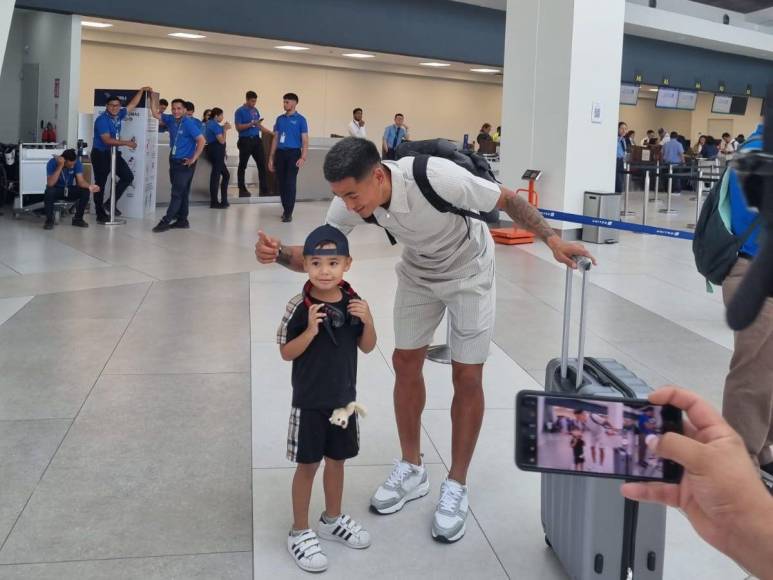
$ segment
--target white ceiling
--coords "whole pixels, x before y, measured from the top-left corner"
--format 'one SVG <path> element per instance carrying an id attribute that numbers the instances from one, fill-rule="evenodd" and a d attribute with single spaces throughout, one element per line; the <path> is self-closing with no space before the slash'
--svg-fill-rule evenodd
<path id="1" fill-rule="evenodd" d="M 112 28 L 100 29 L 82 27 L 82 36 L 84 41 L 153 47 L 194 52 L 204 52 L 209 47 L 222 49 L 228 47 L 238 49 L 238 56 L 249 56 L 258 59 L 321 65 L 364 70 L 389 70 L 406 74 L 501 84 L 501 75 L 471 72 L 470 68 L 490 68 L 479 64 L 441 61 L 451 66 L 440 68 L 425 67 L 418 64 L 431 59 L 348 49 L 344 47 L 332 47 L 216 33 L 205 31 L 180 29 L 139 23 L 82 17 L 82 20 L 104 22 L 113 24 Z M 181 31 L 206 35 L 201 39 L 183 39 L 168 37 L 169 33 Z M 287 44 L 306 46 L 309 50 L 294 52 L 279 50 L 274 47 Z M 341 55 L 348 52 L 366 52 L 376 57 L 368 59 L 354 59 Z"/>

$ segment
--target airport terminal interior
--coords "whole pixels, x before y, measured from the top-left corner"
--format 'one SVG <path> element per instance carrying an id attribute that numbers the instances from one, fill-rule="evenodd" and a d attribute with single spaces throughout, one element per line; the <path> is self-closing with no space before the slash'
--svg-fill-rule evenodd
<path id="1" fill-rule="evenodd" d="M 203 2 L 162 7 L 145 0 L 125 6 L 89 0 L 58 2 L 55 11 L 40 0 L 1 1 L 0 186 L 0 580 L 235 580 L 309 577 L 298 548 L 292 547 L 294 463 L 287 459 L 296 374 L 277 344 L 309 276 L 255 259 L 260 230 L 286 248 L 301 245 L 324 222 L 335 196 L 322 168 L 327 155 L 349 135 L 367 139 L 387 159 L 400 144 L 440 138 L 487 162 L 501 184 L 540 209 L 562 244 L 581 243 L 597 262 L 589 269 L 581 322 L 581 273 L 572 274 L 569 355 L 617 362 L 651 388 L 679 384 L 720 410 L 735 347 L 720 282 L 712 288 L 696 267 L 692 241 L 711 191 L 728 190 L 724 170 L 758 138 L 773 72 L 773 2 L 761 0 L 564 0 L 565 11 L 535 0 L 274 0 L 258 3 L 228 0 L 216 12 Z M 566 268 L 538 236 L 512 243 L 521 227 L 503 206 L 493 223 L 474 222 L 493 249 L 492 286 L 483 293 L 496 310 L 483 374 L 484 416 L 466 480 L 469 505 L 463 537 L 440 542 L 433 527 L 439 503 L 447 505 L 453 421 L 460 421 L 450 363 L 425 360 L 426 399 L 420 425 L 420 445 L 430 491 L 391 515 L 376 514 L 371 497 L 403 458 L 395 415 L 395 351 L 405 317 L 395 317 L 404 244 L 391 245 L 383 228 L 363 221 L 347 235 L 352 264 L 344 278 L 369 306 L 377 338 L 374 350 L 357 354 L 357 401 L 368 409 L 356 422 L 359 453 L 345 463 L 342 511 L 370 533 L 367 550 L 320 537 L 329 578 L 565 579 L 622 578 L 728 580 L 764 577 L 703 541 L 681 510 L 668 508 L 665 522 L 640 524 L 638 534 L 660 537 L 661 549 L 626 563 L 622 536 L 600 573 L 594 545 L 588 570 L 546 543 L 545 486 L 539 473 L 516 466 L 516 394 L 554 388 L 548 366 L 563 353 Z M 644 413 L 555 401 L 536 427 L 569 471 L 576 470 L 585 445 L 583 472 L 613 473 L 620 460 L 632 462 L 628 475 L 663 475 L 644 438 L 665 429 L 659 420 L 649 432 Z M 172 116 L 177 138 L 156 117 L 162 98 L 170 103 L 166 116 L 191 101 L 195 120 L 217 106 L 224 116 L 201 126 L 236 125 L 249 91 L 257 92 L 256 130 L 226 129 L 221 143 L 213 134 L 185 190 L 176 180 L 181 169 L 189 122 Z M 593 481 L 609 484 L 615 498 L 621 480 L 563 475 L 577 486 L 557 524 L 564 542 L 580 547 L 622 500 L 583 502 Z M 104 192 L 76 189 L 99 181 L 93 160 L 103 133 L 125 141 L 114 160 L 104 141 L 105 160 L 130 167 L 134 180 L 117 203 L 108 202 L 124 177 L 106 178 Z M 302 158 L 293 210 L 279 164 L 283 153 L 297 150 Z M 326 506 L 322 473 L 316 474 L 308 512 L 314 531 Z M 59 189 L 90 193 L 84 215 L 74 200 L 60 199 L 46 209 L 43 192 Z M 431 344 L 459 346 L 447 312 L 432 335 Z M 291 109 L 294 105 L 309 125 L 289 150 Z M 230 172 L 230 183 L 211 192 L 210 176 L 216 164 Z M 240 153 L 248 140 L 260 150 L 239 176 Z M 112 101 L 131 109 L 122 126 L 104 110 Z M 190 213 L 165 222 L 179 195 L 189 199 Z M 412 177 L 399 186 L 394 164 L 390 193 L 419 190 Z M 600 436 L 583 427 L 603 414 Z M 608 456 L 596 462 L 598 440 L 607 441 Z M 71 150 L 79 178 L 67 184 Z M 466 217 L 442 214 L 464 231 Z"/>

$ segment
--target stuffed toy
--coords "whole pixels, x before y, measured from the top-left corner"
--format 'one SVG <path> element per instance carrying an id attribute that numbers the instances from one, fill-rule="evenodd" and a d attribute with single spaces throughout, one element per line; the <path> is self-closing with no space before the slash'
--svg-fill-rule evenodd
<path id="1" fill-rule="evenodd" d="M 331 424 L 339 426 L 343 429 L 347 429 L 349 418 L 355 411 L 364 418 L 367 413 L 365 408 L 356 401 L 350 403 L 344 407 L 335 409 L 329 419 Z"/>

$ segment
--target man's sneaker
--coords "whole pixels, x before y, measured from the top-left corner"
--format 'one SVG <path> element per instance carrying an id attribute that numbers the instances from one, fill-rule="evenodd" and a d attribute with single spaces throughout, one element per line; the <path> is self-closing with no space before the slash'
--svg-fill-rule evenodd
<path id="1" fill-rule="evenodd" d="M 239 197 L 251 197 L 251 195 L 250 191 L 245 188 L 239 188 Z"/>
<path id="2" fill-rule="evenodd" d="M 466 487 L 451 479 L 447 479 L 441 486 L 440 499 L 434 517 L 432 527 L 432 537 L 437 541 L 444 543 L 453 543 L 462 538 L 465 532 L 466 520 L 469 508 L 468 499 L 468 492 Z"/>
<path id="3" fill-rule="evenodd" d="M 73 218 L 71 224 L 72 222 L 72 226 L 83 228 L 87 228 L 90 226 L 89 225 L 84 219 L 80 218 Z"/>
<path id="4" fill-rule="evenodd" d="M 168 231 L 171 227 L 169 223 L 163 220 L 162 220 L 151 230 L 155 233 L 159 233 Z"/>
<path id="5" fill-rule="evenodd" d="M 44 224 L 44 226 L 43 226 L 45 230 L 52 230 L 54 227 L 54 223 L 53 221 L 49 221 L 47 220 Z"/>
<path id="6" fill-rule="evenodd" d="M 313 572 L 322 572 L 326 570 L 328 565 L 328 561 L 320 546 L 317 536 L 311 529 L 307 529 L 295 537 L 291 532 L 288 536 L 287 543 L 288 551 L 300 568 L 306 571 Z"/>
<path id="7" fill-rule="evenodd" d="M 177 220 L 170 225 L 170 228 L 175 229 L 190 229 L 190 225 L 188 220 Z"/>
<path id="8" fill-rule="evenodd" d="M 329 524 L 325 522 L 324 518 L 320 517 L 318 530 L 318 534 L 321 538 L 340 542 L 351 548 L 360 549 L 368 548 L 371 544 L 371 540 L 369 532 L 349 516 L 345 514 L 341 514 L 334 522 Z"/>
<path id="9" fill-rule="evenodd" d="M 104 214 L 98 214 L 96 220 L 98 224 L 104 224 L 110 221 L 110 219 L 108 215 Z"/>
<path id="10" fill-rule="evenodd" d="M 423 497 L 429 492 L 428 474 L 424 466 L 416 466 L 404 461 L 400 460 L 395 462 L 394 468 L 384 483 L 376 490 L 371 499 L 371 510 L 381 515 L 392 514 L 402 509 L 406 502 Z"/>

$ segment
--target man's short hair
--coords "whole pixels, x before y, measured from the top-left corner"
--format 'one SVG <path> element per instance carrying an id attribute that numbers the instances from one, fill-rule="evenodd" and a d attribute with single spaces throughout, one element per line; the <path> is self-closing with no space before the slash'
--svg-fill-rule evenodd
<path id="1" fill-rule="evenodd" d="M 193 102 L 189 101 L 185 101 L 184 104 L 185 109 L 190 112 L 195 112 L 195 107 Z"/>
<path id="2" fill-rule="evenodd" d="M 169 103 L 166 99 L 162 98 L 159 100 L 159 104 L 161 105 L 168 106 L 169 104 Z"/>
<path id="3" fill-rule="evenodd" d="M 730 137 L 732 136 L 728 133 L 726 132 L 722 134 L 723 139 L 724 138 L 726 137 Z"/>
<path id="4" fill-rule="evenodd" d="M 353 108 L 352 114 L 354 115 L 359 112 L 362 113 L 363 111 L 363 109 L 358 107 L 354 109 Z"/>
<path id="5" fill-rule="evenodd" d="M 655 134 L 655 131 L 651 129 L 649 129 L 648 131 L 647 129 L 647 134 Z"/>
<path id="6" fill-rule="evenodd" d="M 347 137 L 335 144 L 326 155 L 323 166 L 324 178 L 331 183 L 338 182 L 350 177 L 358 181 L 367 177 L 374 167 L 380 163 L 381 159 L 377 148 L 372 142 L 366 139 L 351 137 Z"/>
<path id="7" fill-rule="evenodd" d="M 584 411 L 583 409 L 575 409 L 574 412 L 575 415 L 580 415 L 585 412 Z"/>
<path id="8" fill-rule="evenodd" d="M 173 105 L 176 103 L 177 103 L 181 104 L 185 109 L 186 104 L 186 100 L 180 98 L 176 98 L 171 101 L 172 106 Z"/>
<path id="9" fill-rule="evenodd" d="M 297 103 L 299 102 L 299 98 L 297 94 L 290 92 L 287 93 L 283 95 L 283 100 L 292 100 L 296 102 Z"/>
<path id="10" fill-rule="evenodd" d="M 247 91 L 245 96 L 246 100 L 255 99 L 257 99 L 258 96 L 257 93 L 251 90 L 249 91 Z"/>
<path id="11" fill-rule="evenodd" d="M 215 107 L 211 109 L 210 114 L 210 118 L 215 118 L 220 115 L 224 113 L 222 109 L 218 107 Z"/>
<path id="12" fill-rule="evenodd" d="M 396 113 L 398 114 L 395 114 L 394 118 L 396 119 L 398 117 L 403 117 L 405 116 L 401 113 Z"/>
<path id="13" fill-rule="evenodd" d="M 66 161 L 71 162 L 76 161 L 77 157 L 77 153 L 76 153 L 75 149 L 66 149 L 62 154 L 62 156 Z"/>
<path id="14" fill-rule="evenodd" d="M 624 126 L 627 126 L 627 123 L 623 121 L 622 121 L 618 123 L 618 129 Z"/>
<path id="15" fill-rule="evenodd" d="M 120 105 L 121 101 L 120 98 L 118 96 L 112 95 L 108 97 L 106 103 L 108 106 L 111 102 L 116 101 L 118 101 Z"/>
<path id="16" fill-rule="evenodd" d="M 673 130 L 670 134 L 670 138 L 673 139 L 677 139 L 679 136 L 678 132 L 674 131 Z"/>

